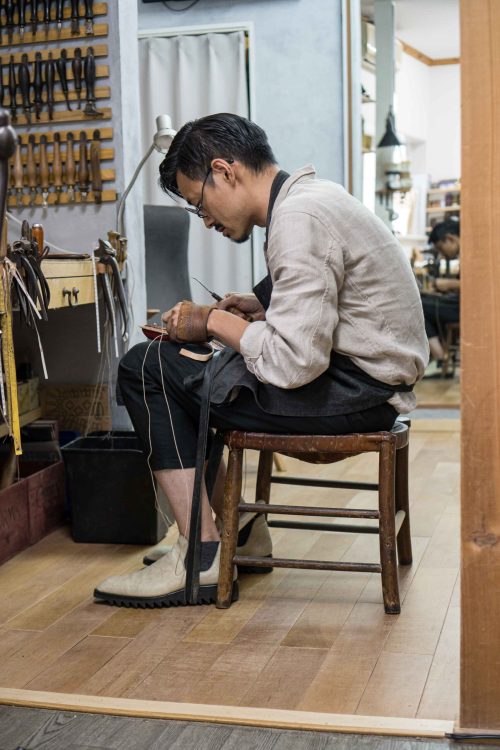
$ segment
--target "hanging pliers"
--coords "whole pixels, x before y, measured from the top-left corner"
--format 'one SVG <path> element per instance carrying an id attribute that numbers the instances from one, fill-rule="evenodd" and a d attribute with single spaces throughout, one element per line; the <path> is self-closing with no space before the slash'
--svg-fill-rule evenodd
<path id="1" fill-rule="evenodd" d="M 103 295 L 112 325 L 115 318 L 114 298 L 117 297 L 122 323 L 121 335 L 124 343 L 128 340 L 128 325 L 129 319 L 127 299 L 122 279 L 120 269 L 116 258 L 117 252 L 108 241 L 99 239 L 99 245 L 95 253 L 99 262 L 105 267 L 103 273 L 99 273 L 102 279 Z M 111 274 L 106 270 L 111 268 Z M 110 275 L 112 279 L 112 286 L 110 280 Z"/>

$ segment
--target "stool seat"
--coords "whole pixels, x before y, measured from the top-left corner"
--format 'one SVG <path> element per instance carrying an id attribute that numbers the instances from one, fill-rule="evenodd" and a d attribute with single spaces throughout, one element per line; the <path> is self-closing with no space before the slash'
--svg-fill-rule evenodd
<path id="1" fill-rule="evenodd" d="M 222 435 L 229 450 L 228 468 L 225 489 L 220 571 L 217 604 L 221 609 L 230 606 L 231 598 L 233 566 L 310 568 L 328 570 L 381 572 L 385 612 L 393 614 L 400 613 L 397 562 L 408 566 L 412 561 L 408 489 L 408 472 L 409 420 L 403 418 L 389 431 L 340 435 L 283 435 L 229 430 Z M 380 545 L 380 563 L 298 560 L 237 556 L 236 551 L 239 513 L 245 511 L 268 514 L 334 518 L 376 519 L 380 524 L 367 526 L 311 522 L 281 521 L 268 521 L 270 527 L 365 533 L 378 533 Z M 379 483 L 354 482 L 295 477 L 272 477 L 273 453 L 280 453 L 309 463 L 328 464 L 368 452 L 377 452 L 379 456 Z M 270 504 L 270 483 L 294 484 L 310 486 L 378 491 L 378 510 Z M 242 466 L 243 452 L 246 448 L 260 452 L 255 503 L 241 502 Z"/>

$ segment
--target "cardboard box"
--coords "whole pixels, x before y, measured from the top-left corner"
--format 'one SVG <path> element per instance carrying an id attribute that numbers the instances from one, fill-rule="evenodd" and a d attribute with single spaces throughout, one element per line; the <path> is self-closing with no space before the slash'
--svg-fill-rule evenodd
<path id="1" fill-rule="evenodd" d="M 42 416 L 58 420 L 60 429 L 65 430 L 73 430 L 83 433 L 98 430 L 110 431 L 112 427 L 108 389 L 107 385 L 101 386 L 98 394 L 95 385 L 85 385 L 71 384 L 51 385 L 43 384 L 41 388 L 41 394 Z"/>

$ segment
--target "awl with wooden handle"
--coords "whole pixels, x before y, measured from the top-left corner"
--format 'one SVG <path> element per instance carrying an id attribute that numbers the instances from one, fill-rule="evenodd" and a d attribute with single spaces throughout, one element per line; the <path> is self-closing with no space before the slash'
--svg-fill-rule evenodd
<path id="1" fill-rule="evenodd" d="M 50 174 L 47 153 L 47 139 L 45 135 L 42 135 L 40 139 L 40 145 L 39 150 L 40 156 L 39 167 L 40 185 L 42 192 L 42 205 L 47 208 L 48 204 L 48 199 L 50 188 Z"/>
<path id="2" fill-rule="evenodd" d="M 35 54 L 33 86 L 34 94 L 33 100 L 35 108 L 36 120 L 40 119 L 40 115 L 42 107 L 42 91 L 43 87 L 42 70 L 43 64 L 41 52 L 36 52 Z"/>
<path id="3" fill-rule="evenodd" d="M 92 190 L 94 195 L 95 204 L 102 204 L 102 178 L 100 160 L 100 132 L 97 128 L 93 133 L 93 139 L 90 146 L 91 183 Z"/>
<path id="4" fill-rule="evenodd" d="M 17 207 L 22 209 L 23 203 L 22 199 L 23 195 L 24 178 L 23 180 L 23 169 L 21 151 L 21 141 L 18 140 L 14 154 L 13 173 L 13 184 L 16 194 Z"/>
<path id="5" fill-rule="evenodd" d="M 27 154 L 27 183 L 30 191 L 29 196 L 29 205 L 31 206 L 35 205 L 37 190 L 37 173 L 35 157 L 35 135 L 30 135 L 28 139 Z"/>
<path id="6" fill-rule="evenodd" d="M 30 74 L 28 63 L 28 54 L 22 54 L 22 60 L 18 67 L 18 80 L 21 93 L 23 110 L 26 117 L 27 124 L 31 126 L 31 114 L 30 91 L 31 87 Z"/>
<path id="7" fill-rule="evenodd" d="M 78 179 L 78 186 L 80 193 L 82 202 L 87 202 L 89 185 L 89 174 L 87 158 L 87 140 L 85 131 L 80 131 L 79 150 Z"/>
<path id="8" fill-rule="evenodd" d="M 53 167 L 52 173 L 56 196 L 55 201 L 56 205 L 60 203 L 60 199 L 63 183 L 63 175 L 61 154 L 60 135 L 57 131 L 54 135 Z"/>
<path id="9" fill-rule="evenodd" d="M 47 91 L 47 100 L 49 119 L 53 121 L 54 107 L 54 91 L 56 67 L 52 56 L 52 52 L 49 52 L 49 56 L 45 63 L 45 80 Z"/>
<path id="10" fill-rule="evenodd" d="M 71 108 L 69 100 L 69 95 L 67 77 L 67 52 L 65 49 L 61 49 L 60 57 L 56 61 L 56 65 L 61 85 L 65 99 L 68 111 L 71 111 Z"/>
<path id="11" fill-rule="evenodd" d="M 81 109 L 81 101 L 82 79 L 83 66 L 81 49 L 78 47 L 74 49 L 74 55 L 72 61 L 72 70 L 73 74 L 74 86 L 78 99 L 78 109 Z"/>
<path id="12" fill-rule="evenodd" d="M 65 174 L 65 180 L 69 202 L 75 202 L 75 169 L 74 146 L 74 136 L 71 132 L 67 134 L 66 147 Z"/>
<path id="13" fill-rule="evenodd" d="M 72 9 L 71 14 L 71 35 L 79 35 L 79 0 L 72 0 L 71 5 Z"/>

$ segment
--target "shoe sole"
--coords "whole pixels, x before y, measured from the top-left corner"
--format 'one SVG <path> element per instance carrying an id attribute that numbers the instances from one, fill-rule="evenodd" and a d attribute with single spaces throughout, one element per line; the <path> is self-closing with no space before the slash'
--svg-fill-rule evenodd
<path id="1" fill-rule="evenodd" d="M 181 589 L 165 596 L 155 597 L 142 597 L 124 596 L 100 591 L 96 588 L 94 591 L 94 598 L 112 605 L 136 608 L 156 608 L 178 606 L 186 606 L 185 595 L 185 589 Z M 195 605 L 212 604 L 216 603 L 217 593 L 217 585 L 206 585 L 199 588 L 199 594 Z M 239 593 L 238 582 L 234 580 L 232 592 L 231 602 L 238 601 Z"/>
<path id="2" fill-rule="evenodd" d="M 247 566 L 237 565 L 238 574 L 259 574 L 257 575 L 273 573 L 274 567 L 263 567 Z M 157 561 L 152 559 L 145 556 L 143 559 L 143 565 L 148 566 L 152 564 Z M 272 559 L 272 555 L 267 555 L 266 558 Z"/>

